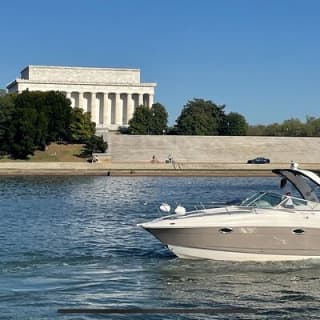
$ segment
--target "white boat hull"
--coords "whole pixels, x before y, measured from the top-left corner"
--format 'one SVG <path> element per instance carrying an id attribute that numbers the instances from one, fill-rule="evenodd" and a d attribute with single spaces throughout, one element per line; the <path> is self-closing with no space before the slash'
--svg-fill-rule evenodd
<path id="1" fill-rule="evenodd" d="M 205 259 L 239 261 L 286 261 L 312 259 L 320 259 L 320 214 L 308 211 L 301 212 L 258 209 L 251 211 L 239 210 L 235 207 L 229 207 L 228 214 L 216 214 L 204 216 L 188 216 L 171 219 L 158 220 L 140 225 L 152 234 L 171 250 L 178 257 L 190 259 Z"/>
<path id="2" fill-rule="evenodd" d="M 309 256 L 287 255 L 283 255 L 247 253 L 236 252 L 222 251 L 193 248 L 172 245 L 168 245 L 168 249 L 174 253 L 177 257 L 185 259 L 201 260 L 202 259 L 212 260 L 231 261 L 237 261 L 241 262 L 250 261 L 264 262 L 271 261 L 293 261 L 311 259 L 319 259 L 319 256 Z"/>

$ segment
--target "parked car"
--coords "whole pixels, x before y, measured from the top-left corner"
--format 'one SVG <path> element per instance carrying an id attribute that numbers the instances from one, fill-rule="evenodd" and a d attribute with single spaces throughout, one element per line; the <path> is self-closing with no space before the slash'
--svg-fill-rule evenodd
<path id="1" fill-rule="evenodd" d="M 247 163 L 250 164 L 265 164 L 270 163 L 270 159 L 262 157 L 256 157 L 258 158 L 248 160 Z"/>

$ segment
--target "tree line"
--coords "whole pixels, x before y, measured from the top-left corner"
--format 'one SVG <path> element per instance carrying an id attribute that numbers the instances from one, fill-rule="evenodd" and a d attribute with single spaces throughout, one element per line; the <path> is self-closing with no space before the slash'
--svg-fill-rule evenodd
<path id="1" fill-rule="evenodd" d="M 199 99 L 194 99 L 187 102 L 182 109 L 181 113 L 178 117 L 174 126 L 168 127 L 168 114 L 164 106 L 158 103 L 153 105 L 151 109 L 143 106 L 137 107 L 132 118 L 129 122 L 128 134 L 150 134 L 189 135 L 212 135 L 249 136 L 280 136 L 303 137 L 320 137 L 320 118 L 307 116 L 305 122 L 295 118 L 285 120 L 281 123 L 275 123 L 264 125 L 249 125 L 244 116 L 236 112 L 225 113 L 225 105 L 220 106 L 209 100 Z"/>
<path id="2" fill-rule="evenodd" d="M 35 150 L 45 150 L 48 145 L 53 142 L 76 143 L 86 144 L 89 146 L 93 146 L 102 151 L 108 147 L 101 137 L 95 136 L 95 123 L 91 122 L 90 113 L 84 112 L 79 108 L 72 108 L 70 100 L 65 97 L 62 93 L 53 91 L 45 92 L 33 92 L 25 91 L 19 94 L 4 94 L 0 95 L 0 155 L 7 155 L 19 159 L 25 159 L 34 154 Z M 90 153 L 90 149 L 84 152 Z"/>
<path id="3" fill-rule="evenodd" d="M 307 116 L 305 123 L 296 118 L 286 120 L 281 123 L 275 123 L 267 125 L 259 125 L 249 126 L 248 135 L 255 136 L 279 136 L 302 137 L 320 137 L 320 118 L 313 117 Z"/>
<path id="4" fill-rule="evenodd" d="M 154 104 L 150 109 L 148 107 L 142 106 L 137 107 L 132 118 L 129 122 L 128 134 L 154 134 L 158 135 L 162 134 L 177 135 L 247 135 L 248 125 L 245 119 L 241 114 L 233 112 L 226 114 L 224 105 L 220 106 L 209 100 L 199 99 L 195 99 L 187 102 L 173 127 L 168 127 L 168 114 L 164 106 L 158 103 Z"/>

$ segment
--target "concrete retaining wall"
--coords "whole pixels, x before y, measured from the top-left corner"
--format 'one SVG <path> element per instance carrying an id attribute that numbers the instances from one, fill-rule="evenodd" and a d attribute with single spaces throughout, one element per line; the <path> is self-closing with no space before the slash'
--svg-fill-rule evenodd
<path id="1" fill-rule="evenodd" d="M 142 136 L 117 135 L 110 135 L 108 140 L 113 162 L 135 162 L 140 161 L 149 162 L 154 154 L 159 161 L 164 162 L 170 153 L 177 162 L 196 162 L 233 163 L 245 163 L 250 159 L 260 156 L 270 158 L 272 163 L 287 163 L 291 160 L 303 163 L 320 163 L 320 138 L 275 137 L 240 137 L 218 136 Z"/>

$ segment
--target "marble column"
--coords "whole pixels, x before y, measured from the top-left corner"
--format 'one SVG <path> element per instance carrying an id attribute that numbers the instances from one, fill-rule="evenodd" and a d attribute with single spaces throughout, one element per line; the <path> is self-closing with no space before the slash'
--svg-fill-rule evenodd
<path id="1" fill-rule="evenodd" d="M 138 94 L 138 106 L 143 105 L 143 94 Z"/>
<path id="2" fill-rule="evenodd" d="M 96 123 L 96 125 L 98 124 L 98 120 L 99 118 L 97 116 L 96 99 L 96 94 L 95 92 L 91 92 L 91 121 Z"/>
<path id="3" fill-rule="evenodd" d="M 84 112 L 87 112 L 86 108 L 84 106 L 84 101 L 83 94 L 82 92 L 78 92 L 78 107 L 83 109 Z M 75 105 L 76 107 L 76 104 Z"/>
<path id="4" fill-rule="evenodd" d="M 109 125 L 111 121 L 111 108 L 110 101 L 108 95 L 108 93 L 104 93 L 103 96 L 103 127 L 105 127 Z"/>
<path id="5" fill-rule="evenodd" d="M 151 108 L 154 103 L 154 95 L 153 94 L 149 94 L 149 108 Z"/>
<path id="6" fill-rule="evenodd" d="M 134 106 L 132 98 L 132 95 L 128 93 L 127 96 L 127 121 L 128 123 L 130 119 L 131 121 L 134 111 Z"/>
<path id="7" fill-rule="evenodd" d="M 122 101 L 120 98 L 120 93 L 115 93 L 115 109 L 116 107 L 115 124 L 118 125 L 122 125 L 123 108 Z"/>

